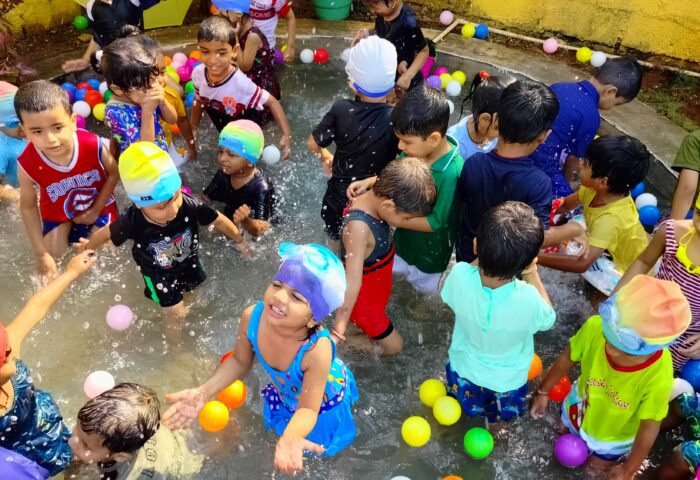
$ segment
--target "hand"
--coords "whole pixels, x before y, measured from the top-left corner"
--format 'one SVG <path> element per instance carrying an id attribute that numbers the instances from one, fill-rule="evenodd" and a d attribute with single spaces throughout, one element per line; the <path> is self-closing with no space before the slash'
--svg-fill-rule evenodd
<path id="1" fill-rule="evenodd" d="M 321 158 L 321 162 L 322 166 L 327 177 L 329 178 L 332 176 L 332 172 L 333 158 L 335 157 L 330 157 L 326 159 Z"/>
<path id="2" fill-rule="evenodd" d="M 279 147 L 282 154 L 282 159 L 287 161 L 290 157 L 291 151 L 291 135 L 287 135 L 283 134 L 280 140 Z"/>
<path id="3" fill-rule="evenodd" d="M 409 89 L 412 79 L 413 78 L 409 77 L 406 73 L 403 73 L 399 78 L 396 83 L 397 90 L 398 89 L 402 89 L 400 90 L 406 91 Z"/>
<path id="4" fill-rule="evenodd" d="M 368 29 L 360 29 L 353 38 L 351 43 L 351 47 L 356 45 L 360 41 L 363 39 L 367 38 L 369 36 L 369 32 Z"/>
<path id="5" fill-rule="evenodd" d="M 195 160 L 197 159 L 198 151 L 197 152 L 196 144 L 191 144 L 187 147 L 186 160 L 186 161 L 190 161 Z"/>
<path id="6" fill-rule="evenodd" d="M 163 423 L 169 428 L 173 430 L 189 427 L 205 404 L 206 399 L 203 391 L 199 388 L 193 388 L 166 395 L 165 400 L 172 404 L 164 414 L 162 418 Z"/>
<path id="7" fill-rule="evenodd" d="M 253 250 L 249 244 L 244 240 L 242 240 L 242 241 L 236 244 L 236 246 L 239 250 L 242 255 L 246 258 L 251 258 L 253 255 Z"/>
<path id="8" fill-rule="evenodd" d="M 151 111 L 155 111 L 164 99 L 164 94 L 162 86 L 156 82 L 156 83 L 146 90 L 137 90 L 135 95 L 131 93 L 132 100 L 145 110 Z"/>
<path id="9" fill-rule="evenodd" d="M 549 400 L 547 395 L 540 394 L 536 391 L 531 401 L 530 410 L 530 414 L 533 419 L 540 419 L 546 414 L 548 402 Z"/>
<path id="10" fill-rule="evenodd" d="M 351 183 L 346 192 L 348 199 L 351 200 L 367 192 L 373 187 L 374 181 L 372 178 L 367 178 L 369 179 L 359 180 Z"/>
<path id="11" fill-rule="evenodd" d="M 636 472 L 628 473 L 625 463 L 621 463 L 623 464 L 618 464 L 612 467 L 609 471 L 607 477 L 610 480 L 633 480 Z"/>
<path id="12" fill-rule="evenodd" d="M 73 223 L 87 225 L 92 225 L 96 222 L 99 217 L 99 213 L 100 213 L 97 209 L 93 208 L 89 208 L 82 213 L 74 217 L 72 220 Z"/>
<path id="13" fill-rule="evenodd" d="M 73 244 L 75 246 L 77 253 L 80 253 L 85 252 L 89 243 L 89 239 L 82 237 L 77 242 Z"/>
<path id="14" fill-rule="evenodd" d="M 233 217 L 233 223 L 239 224 L 243 222 L 250 217 L 250 209 L 247 204 L 243 204 L 234 212 Z"/>
<path id="15" fill-rule="evenodd" d="M 579 258 L 585 258 L 588 254 L 590 249 L 589 240 L 588 242 L 587 232 L 583 228 L 583 232 L 573 238 L 573 241 L 580 245 L 580 249 L 576 256 Z"/>
<path id="16" fill-rule="evenodd" d="M 293 63 L 295 59 L 295 47 L 293 46 L 287 45 L 287 47 L 284 52 L 284 62 L 287 63 Z"/>
<path id="17" fill-rule="evenodd" d="M 62 68 L 65 73 L 70 73 L 85 70 L 90 67 L 90 61 L 82 58 L 78 59 L 73 59 L 67 61 L 62 64 Z"/>
<path id="18" fill-rule="evenodd" d="M 304 451 L 309 451 L 315 453 L 322 454 L 325 450 L 322 446 L 301 437 L 294 437 L 282 435 L 278 441 L 276 446 L 274 464 L 277 469 L 285 473 L 294 473 L 303 470 L 303 457 Z"/>
<path id="19" fill-rule="evenodd" d="M 55 260 L 51 254 L 47 252 L 45 252 L 37 257 L 37 270 L 40 276 L 47 278 L 53 278 L 57 273 L 57 266 Z"/>
<path id="20" fill-rule="evenodd" d="M 403 75 L 408 69 L 408 65 L 406 61 L 405 60 L 401 62 L 400 62 L 397 67 L 397 72 L 401 75 Z"/>
<path id="21" fill-rule="evenodd" d="M 96 261 L 95 250 L 84 250 L 73 257 L 67 265 L 66 270 L 74 273 L 79 276 L 86 272 Z"/>
<path id="22" fill-rule="evenodd" d="M 688 337 L 685 341 L 690 341 L 694 343 L 688 347 L 678 348 L 679 352 L 685 356 L 689 358 L 700 358 L 700 333 L 696 333 Z"/>

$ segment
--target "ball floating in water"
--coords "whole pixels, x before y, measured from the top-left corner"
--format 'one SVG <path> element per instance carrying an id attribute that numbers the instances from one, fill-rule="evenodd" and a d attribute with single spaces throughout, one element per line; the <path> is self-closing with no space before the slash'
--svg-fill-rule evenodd
<path id="1" fill-rule="evenodd" d="M 604 65 L 607 60 L 607 55 L 606 57 L 605 53 L 598 51 L 594 51 L 591 56 L 590 63 L 593 67 L 598 68 Z"/>
<path id="2" fill-rule="evenodd" d="M 217 15 L 219 14 L 219 10 L 212 4 L 209 8 L 209 11 L 211 15 Z"/>
<path id="3" fill-rule="evenodd" d="M 426 83 L 431 87 L 438 89 L 440 89 L 442 84 L 440 79 L 439 77 L 435 75 L 431 75 L 426 79 Z"/>
<path id="4" fill-rule="evenodd" d="M 94 78 L 91 78 L 86 81 L 93 89 L 98 90 L 99 90 L 101 83 L 98 79 Z"/>
<path id="5" fill-rule="evenodd" d="M 579 436 L 571 434 L 564 434 L 557 439 L 554 446 L 554 454 L 558 461 L 564 466 L 574 468 L 581 466 L 587 459 L 589 452 L 586 444 Z"/>
<path id="6" fill-rule="evenodd" d="M 438 66 L 438 68 L 437 66 L 433 72 L 433 75 L 439 77 L 443 74 L 449 73 L 449 69 L 443 66 Z"/>
<path id="7" fill-rule="evenodd" d="M 576 58 L 579 62 L 584 63 L 585 63 L 589 62 L 592 56 L 592 52 L 590 48 L 586 47 L 580 47 L 576 52 Z"/>
<path id="8" fill-rule="evenodd" d="M 459 476 L 453 475 L 444 476 L 442 480 L 463 480 L 463 478 Z"/>
<path id="9" fill-rule="evenodd" d="M 229 412 L 227 407 L 221 402 L 217 400 L 207 402 L 199 413 L 199 423 L 205 431 L 212 432 L 219 431 L 226 427 L 229 420 Z"/>
<path id="10" fill-rule="evenodd" d="M 179 84 L 180 82 L 180 78 L 176 70 L 172 69 L 170 70 L 166 70 L 166 74 L 176 83 Z M 171 67 L 166 67 L 169 68 Z"/>
<path id="11" fill-rule="evenodd" d="M 474 24 L 468 23 L 462 27 L 461 31 L 461 35 L 466 38 L 470 38 L 474 37 L 476 32 L 476 28 Z"/>
<path id="12" fill-rule="evenodd" d="M 182 65 L 184 66 L 178 67 L 176 71 L 181 82 L 186 82 L 190 80 L 192 69 L 186 65 Z"/>
<path id="13" fill-rule="evenodd" d="M 79 100 L 74 103 L 72 107 L 72 111 L 76 114 L 86 119 L 90 114 L 92 109 L 88 103 L 82 100 Z"/>
<path id="14" fill-rule="evenodd" d="M 551 54 L 555 53 L 558 49 L 559 45 L 557 39 L 553 38 L 548 38 L 550 39 L 545 40 L 542 47 L 544 52 L 550 54 Z"/>
<path id="15" fill-rule="evenodd" d="M 88 90 L 82 88 L 74 90 L 73 98 L 75 101 L 79 101 L 84 100 L 86 94 Z"/>
<path id="16" fill-rule="evenodd" d="M 562 402 L 567 396 L 571 390 L 571 383 L 569 378 L 565 374 L 555 385 L 548 393 L 549 399 L 556 402 Z"/>
<path id="17" fill-rule="evenodd" d="M 79 82 L 76 86 L 77 89 L 91 90 L 94 89 L 92 85 L 86 81 L 81 81 L 83 82 Z"/>
<path id="18" fill-rule="evenodd" d="M 638 211 L 639 218 L 642 225 L 649 227 L 654 226 L 661 220 L 661 213 L 657 206 L 647 205 L 642 207 Z"/>
<path id="19" fill-rule="evenodd" d="M 443 10 L 445 11 L 442 11 L 439 17 L 439 21 L 442 25 L 447 26 L 453 23 L 454 19 L 454 16 L 452 12 L 448 10 Z"/>
<path id="20" fill-rule="evenodd" d="M 657 198 L 651 193 L 642 193 L 636 197 L 635 202 L 637 209 L 639 209 L 645 206 L 657 206 L 658 202 Z"/>
<path id="21" fill-rule="evenodd" d="M 341 60 L 345 63 L 346 63 L 349 61 L 350 55 L 350 50 L 351 49 L 347 48 L 343 50 L 340 56 Z"/>
<path id="22" fill-rule="evenodd" d="M 109 372 L 103 371 L 94 371 L 87 376 L 84 382 L 84 393 L 91 399 L 111 389 L 115 386 L 115 381 L 113 377 Z"/>
<path id="23" fill-rule="evenodd" d="M 467 431 L 464 438 L 464 447 L 466 452 L 475 459 L 484 459 L 492 452 L 494 444 L 492 434 L 487 430 L 480 427 L 475 427 Z"/>
<path id="24" fill-rule="evenodd" d="M 433 414 L 437 421 L 442 425 L 448 426 L 453 425 L 458 421 L 461 416 L 462 411 L 460 403 L 453 397 L 449 396 L 443 396 L 436 400 L 433 407 Z"/>
<path id="25" fill-rule="evenodd" d="M 404 440 L 409 446 L 416 447 L 421 447 L 429 441 L 431 434 L 431 429 L 429 423 L 424 418 L 417 416 L 413 416 L 408 418 L 402 423 L 401 434 Z"/>
<path id="26" fill-rule="evenodd" d="M 454 102 L 448 99 L 447 101 L 449 108 L 450 114 L 452 114 L 454 112 L 455 108 Z"/>
<path id="27" fill-rule="evenodd" d="M 191 108 L 193 106 L 195 98 L 195 93 L 193 92 L 189 92 L 191 93 L 187 93 L 185 97 L 185 105 L 187 108 Z"/>
<path id="28" fill-rule="evenodd" d="M 453 80 L 457 81 L 460 85 L 464 85 L 466 81 L 466 75 L 463 71 L 457 70 L 451 74 Z"/>
<path id="29" fill-rule="evenodd" d="M 452 76 L 448 73 L 443 73 L 439 76 L 441 83 L 441 88 L 445 88 L 446 87 L 448 83 L 452 81 Z"/>
<path id="30" fill-rule="evenodd" d="M 685 380 L 690 383 L 694 390 L 700 390 L 700 360 L 689 360 L 684 366 L 681 371 L 681 378 Z"/>
<path id="31" fill-rule="evenodd" d="M 104 93 L 103 98 L 106 104 L 112 97 L 113 96 L 113 92 L 110 90 L 108 90 Z"/>
<path id="32" fill-rule="evenodd" d="M 284 53 L 279 49 L 275 49 L 273 62 L 276 64 L 280 64 L 284 62 Z"/>
<path id="33" fill-rule="evenodd" d="M 669 398 L 669 402 L 682 394 L 687 393 L 692 395 L 694 393 L 694 389 L 692 385 L 688 381 L 681 378 L 675 378 Z"/>
<path id="34" fill-rule="evenodd" d="M 236 380 L 235 382 L 217 394 L 217 399 L 229 408 L 238 408 L 245 403 L 247 394 L 247 389 L 244 383 L 240 380 Z"/>
<path id="35" fill-rule="evenodd" d="M 437 399 L 447 395 L 447 391 L 444 383 L 436 379 L 427 379 L 419 386 L 419 397 L 422 403 L 429 407 L 433 407 Z"/>
<path id="36" fill-rule="evenodd" d="M 173 55 L 173 62 L 182 65 L 186 64 L 188 58 L 185 54 L 181 52 L 178 52 Z"/>
<path id="37" fill-rule="evenodd" d="M 318 48 L 314 53 L 314 62 L 318 63 L 319 64 L 324 64 L 329 61 L 329 54 L 327 50 L 323 48 Z"/>
<path id="38" fill-rule="evenodd" d="M 489 35 L 489 27 L 484 24 L 480 24 L 476 26 L 475 31 L 474 37 L 478 39 L 487 39 Z"/>
<path id="39" fill-rule="evenodd" d="M 134 318 L 133 311 L 127 306 L 120 303 L 109 308 L 106 315 L 106 323 L 113 329 L 119 331 L 125 330 L 132 325 Z M 97 120 L 101 121 L 104 117 L 104 104 L 100 104 L 102 107 L 102 119 L 98 118 L 98 116 L 93 110 L 93 114 Z"/>
<path id="40" fill-rule="evenodd" d="M 71 104 L 75 101 L 75 91 L 73 90 L 65 90 L 66 93 Z"/>
<path id="41" fill-rule="evenodd" d="M 535 353 L 533 356 L 530 367 L 528 373 L 528 380 L 532 380 L 536 378 L 541 374 L 543 367 L 541 359 L 538 354 Z"/>
<path id="42" fill-rule="evenodd" d="M 87 17 L 80 15 L 76 16 L 75 16 L 72 23 L 74 27 L 75 28 L 82 31 L 87 29 L 89 25 L 89 21 Z"/>
<path id="43" fill-rule="evenodd" d="M 453 79 L 453 80 L 449 81 L 446 86 L 445 88 L 447 95 L 454 97 L 460 96 L 462 87 L 459 82 Z"/>
<path id="44" fill-rule="evenodd" d="M 633 199 L 634 198 L 635 199 L 644 192 L 645 188 L 645 186 L 644 182 L 640 182 L 633 188 L 632 188 L 630 193 Z"/>
<path id="45" fill-rule="evenodd" d="M 314 60 L 314 52 L 310 49 L 303 49 L 300 53 L 300 59 L 302 63 L 309 64 L 313 62 Z"/>
<path id="46" fill-rule="evenodd" d="M 279 162 L 281 158 L 281 153 L 279 149 L 274 145 L 269 145 L 264 148 L 262 154 L 262 158 L 264 162 L 268 165 L 273 165 Z"/>

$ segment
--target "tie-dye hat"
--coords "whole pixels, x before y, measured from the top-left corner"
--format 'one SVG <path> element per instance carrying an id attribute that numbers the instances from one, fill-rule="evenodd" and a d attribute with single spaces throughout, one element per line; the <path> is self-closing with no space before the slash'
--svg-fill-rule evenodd
<path id="1" fill-rule="evenodd" d="M 648 355 L 671 345 L 689 326 L 691 315 L 689 304 L 677 283 L 658 279 L 647 275 L 637 275 L 615 295 L 611 297 L 600 305 L 599 311 L 603 321 L 603 330 L 606 340 L 615 347 L 630 355 Z"/>
<path id="2" fill-rule="evenodd" d="M 338 257 L 325 247 L 316 244 L 298 245 L 291 242 L 282 242 L 279 247 L 278 252 L 283 261 L 274 279 L 286 283 L 303 295 L 309 303 L 315 320 L 320 321 L 343 304 L 347 286 L 344 268 Z"/>
<path id="3" fill-rule="evenodd" d="M 249 14 L 251 0 L 213 0 L 213 5 L 219 10 L 239 12 L 246 14 Z"/>
<path id="4" fill-rule="evenodd" d="M 19 122 L 19 120 L 14 107 L 14 98 L 18 88 L 10 83 L 4 81 L 0 81 L 0 127 L 4 127 L 15 128 Z"/>
<path id="5" fill-rule="evenodd" d="M 169 154 L 151 142 L 137 142 L 132 144 L 120 155 L 118 167 L 121 179 L 129 198 L 139 207 L 151 206 L 171 199 L 181 187 L 181 179 Z"/>
<path id="6" fill-rule="evenodd" d="M 264 147 L 264 136 L 262 130 L 255 122 L 248 120 L 238 120 L 229 123 L 224 127 L 219 136 L 219 146 L 226 148 L 235 154 L 244 158 L 253 165 L 257 162 L 261 155 Z"/>

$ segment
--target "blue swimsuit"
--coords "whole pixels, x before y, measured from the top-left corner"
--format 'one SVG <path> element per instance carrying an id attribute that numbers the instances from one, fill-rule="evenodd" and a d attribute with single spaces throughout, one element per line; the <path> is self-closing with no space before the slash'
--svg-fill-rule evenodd
<path id="1" fill-rule="evenodd" d="M 351 407 L 359 397 L 353 374 L 340 359 L 335 356 L 335 347 L 327 330 L 323 329 L 312 334 L 308 340 L 302 345 L 288 370 L 283 373 L 269 366 L 259 352 L 257 339 L 261 313 L 264 307 L 263 302 L 258 302 L 251 316 L 247 333 L 247 337 L 262 366 L 272 381 L 261 392 L 264 397 L 264 417 L 267 430 L 274 428 L 275 432 L 281 436 L 297 408 L 298 395 L 302 388 L 303 374 L 301 367 L 303 356 L 309 348 L 313 347 L 319 338 L 328 338 L 331 342 L 333 353 L 333 359 L 316 425 L 312 431 L 306 438 L 310 441 L 320 444 L 325 448 L 324 456 L 332 456 L 350 445 L 354 440 L 356 433 Z"/>

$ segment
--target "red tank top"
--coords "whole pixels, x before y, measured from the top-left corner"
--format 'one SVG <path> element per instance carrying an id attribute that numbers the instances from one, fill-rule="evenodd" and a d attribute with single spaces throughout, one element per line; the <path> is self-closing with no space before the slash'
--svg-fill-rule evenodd
<path id="1" fill-rule="evenodd" d="M 73 218 L 91 207 L 105 183 L 106 175 L 101 159 L 102 145 L 98 136 L 87 131 L 79 130 L 74 134 L 74 150 L 73 157 L 69 165 L 61 166 L 52 162 L 30 142 L 18 159 L 18 163 L 23 170 L 39 187 L 39 207 L 42 220 L 63 223 L 69 222 Z M 114 203 L 114 197 L 110 196 L 104 208 Z"/>

